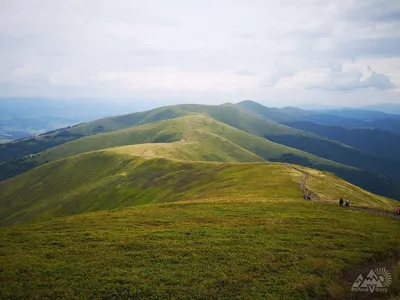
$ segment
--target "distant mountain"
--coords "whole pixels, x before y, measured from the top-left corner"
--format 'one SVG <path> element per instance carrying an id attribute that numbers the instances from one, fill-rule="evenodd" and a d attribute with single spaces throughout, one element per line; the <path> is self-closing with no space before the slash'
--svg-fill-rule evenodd
<path id="1" fill-rule="evenodd" d="M 2 143 L 34 136 L 45 132 L 69 126 L 85 121 L 85 119 L 76 118 L 56 117 L 48 116 L 50 117 L 42 117 L 14 116 L 8 115 L 10 116 L 0 118 L 0 143 Z"/>
<path id="2" fill-rule="evenodd" d="M 285 124 L 295 128 L 314 133 L 320 136 L 328 138 L 356 148 L 368 153 L 373 154 L 379 157 L 400 161 L 400 135 L 378 129 L 369 129 L 359 128 L 349 129 L 338 126 L 332 126 L 320 124 L 313 122 L 294 122 Z"/>
<path id="3" fill-rule="evenodd" d="M 332 172 L 349 181 L 376 193 L 400 199 L 400 183 L 396 181 L 400 176 L 400 162 L 375 156 L 353 147 L 317 135 L 313 133 L 286 126 L 232 104 L 214 106 L 193 104 L 163 107 L 144 112 L 106 118 L 54 131 L 37 137 L 0 145 L 0 158 L 3 162 L 0 166 L 0 178 L 4 180 L 33 168 L 37 165 L 61 159 L 86 152 L 121 146 L 127 146 L 140 144 L 157 143 L 157 147 L 148 149 L 144 146 L 134 148 L 134 153 L 138 151 L 163 153 L 164 156 L 179 154 L 192 160 L 231 161 L 248 161 L 244 157 L 261 159 L 280 162 L 292 163 Z M 275 116 L 286 120 L 304 117 L 304 111 L 290 107 L 276 110 Z M 205 117 L 204 121 L 197 122 L 193 120 L 179 124 L 174 122 L 184 117 L 192 117 L 198 115 Z M 190 127 L 196 127 L 203 134 L 187 137 L 187 132 Z M 177 149 L 173 144 L 161 145 L 185 140 L 194 139 L 192 144 L 180 145 Z M 200 147 L 203 158 L 195 155 Z M 232 126 L 236 130 L 234 134 L 231 130 Z M 271 111 L 267 108 L 264 113 Z"/>
<path id="4" fill-rule="evenodd" d="M 81 137 L 104 133 L 169 119 L 196 114 L 203 114 L 214 118 L 219 121 L 239 129 L 262 136 L 263 134 L 275 132 L 286 133 L 297 131 L 294 129 L 269 120 L 265 120 L 248 114 L 240 109 L 232 105 L 222 105 L 218 106 L 204 105 L 188 105 L 181 105 L 162 107 L 147 111 L 113 117 L 102 118 L 98 120 L 80 124 L 71 127 L 53 131 L 34 138 L 25 139 L 6 144 L 0 145 L 0 162 L 39 152 Z"/>
<path id="5" fill-rule="evenodd" d="M 80 123 L 98 119 L 102 117 L 114 115 L 119 115 L 151 108 L 155 106 L 139 102 L 125 102 L 100 99 L 71 99 L 65 100 L 41 98 L 0 98 L 0 144 L 14 140 L 30 137 L 42 133 L 60 128 L 74 125 Z"/>
<path id="6" fill-rule="evenodd" d="M 60 117 L 72 119 L 75 118 L 86 120 L 94 119 L 106 116 L 124 114 L 131 112 L 145 110 L 157 106 L 157 104 L 150 105 L 145 103 L 140 102 L 116 101 L 108 99 L 62 99 L 38 98 L 0 98 L 0 118 L 4 116 L 25 117 Z"/>
<path id="7" fill-rule="evenodd" d="M 363 109 L 368 110 L 380 111 L 385 113 L 392 114 L 396 114 L 400 115 L 400 103 L 385 103 L 381 104 L 378 104 L 370 105 L 362 107 Z"/>
<path id="8" fill-rule="evenodd" d="M 251 113 L 276 122 L 281 123 L 301 121 L 306 121 L 310 119 L 310 112 L 298 108 L 292 107 L 278 108 L 272 107 L 268 107 L 253 101 L 247 100 L 235 104 L 235 106 L 239 107 L 244 110 Z"/>
<path id="9" fill-rule="evenodd" d="M 378 129 L 389 131 L 393 133 L 400 134 L 400 115 L 387 114 L 381 112 L 356 109 L 334 109 L 315 111 L 301 109 L 293 107 L 276 108 L 266 107 L 254 101 L 247 100 L 238 103 L 235 105 L 251 113 L 269 120 L 273 120 L 281 124 L 284 124 L 296 122 L 312 122 L 327 125 L 339 126 L 347 128 L 355 128 Z"/>
<path id="10" fill-rule="evenodd" d="M 322 115 L 326 115 L 337 116 L 342 118 L 355 119 L 360 119 L 366 121 L 366 122 L 375 120 L 386 119 L 400 119 L 400 115 L 392 113 L 390 114 L 379 111 L 372 110 L 358 109 L 327 109 L 329 110 L 324 110 L 311 112 L 311 114 L 315 116 Z"/>

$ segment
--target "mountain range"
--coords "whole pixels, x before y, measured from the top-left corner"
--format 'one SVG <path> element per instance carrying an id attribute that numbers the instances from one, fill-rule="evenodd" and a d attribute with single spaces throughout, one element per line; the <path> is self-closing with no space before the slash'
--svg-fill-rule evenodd
<path id="1" fill-rule="evenodd" d="M 281 108 L 269 108 L 252 101 L 244 101 L 237 104 L 211 105 L 179 105 L 163 107 L 148 111 L 119 116 L 105 118 L 53 131 L 33 137 L 0 145 L 0 179 L 4 180 L 44 163 L 58 159 L 91 151 L 121 146 L 151 143 L 161 143 L 180 142 L 184 136 L 191 135 L 188 124 L 196 123 L 196 133 L 201 123 L 202 135 L 207 135 L 200 138 L 198 133 L 192 138 L 202 142 L 198 144 L 205 149 L 205 144 L 209 143 L 207 156 L 203 159 L 195 153 L 191 154 L 194 160 L 233 161 L 254 161 L 254 157 L 268 161 L 292 163 L 331 172 L 346 180 L 377 194 L 400 199 L 400 160 L 397 154 L 400 149 L 400 136 L 395 133 L 400 127 L 392 127 L 392 132 L 373 127 L 349 127 L 332 125 L 342 118 L 338 112 L 330 112 L 329 118 L 319 112 L 310 112 L 291 107 Z M 391 120 L 400 121 L 400 117 L 377 112 L 353 111 L 349 119 L 350 112 L 345 115 L 347 119 L 366 123 L 366 118 L 380 120 Z M 225 149 L 221 144 L 221 149 L 211 146 L 215 141 L 231 145 Z M 240 149 L 244 157 L 231 155 L 231 151 L 236 152 Z M 205 126 L 198 118 L 206 118 L 208 122 Z M 181 143 L 179 147 L 188 148 L 189 146 Z M 202 149 L 201 155 L 207 155 Z"/>
<path id="2" fill-rule="evenodd" d="M 400 147 L 400 136 L 395 125 L 389 131 L 377 127 L 380 120 L 393 122 L 400 120 L 400 116 L 368 111 L 307 111 L 292 107 L 270 108 L 252 101 L 244 101 L 236 104 L 210 105 L 185 104 L 161 107 L 146 111 L 103 118 L 66 127 L 0 145 L 0 282 L 8 282 L 0 290 L 0 298 L 186 298 L 191 294 L 196 299 L 210 298 L 341 299 L 352 296 L 342 282 L 348 280 L 349 288 L 356 278 L 345 279 L 344 274 L 350 270 L 356 273 L 362 262 L 397 257 L 400 248 L 398 216 L 394 214 L 400 200 L 400 159 L 396 154 Z M 338 201 L 340 197 L 352 199 L 350 207 L 339 207 Z M 396 296 L 397 282 L 387 295 Z M 396 265 L 391 272 L 400 272 Z"/>

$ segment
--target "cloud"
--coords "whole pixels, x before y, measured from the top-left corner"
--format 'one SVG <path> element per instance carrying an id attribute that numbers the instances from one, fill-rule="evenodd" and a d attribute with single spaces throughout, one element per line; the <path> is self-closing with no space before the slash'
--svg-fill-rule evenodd
<path id="1" fill-rule="evenodd" d="M 396 88 L 396 86 L 386 75 L 375 72 L 370 66 L 366 66 L 366 76 L 359 70 L 354 68 L 347 71 L 339 70 L 328 70 L 324 75 L 321 80 L 315 82 L 311 82 L 307 83 L 304 87 L 308 89 L 335 90 L 340 91 L 348 91 L 358 89 L 366 89 L 370 88 L 380 90 L 386 90 Z"/>
<path id="2" fill-rule="evenodd" d="M 298 71 L 296 70 L 289 70 L 279 69 L 272 73 L 271 73 L 263 78 L 259 85 L 261 86 L 259 87 L 272 87 L 276 86 L 276 84 L 280 82 L 281 79 L 288 76 L 292 76 Z"/>
<path id="3" fill-rule="evenodd" d="M 238 76 L 257 76 L 257 73 L 255 72 L 244 70 L 239 70 L 234 73 Z"/>
<path id="4" fill-rule="evenodd" d="M 197 1 L 172 0 L 167 2 L 159 0 L 112 0 L 94 1 L 63 0 L 53 1 L 29 0 L 0 1 L 0 87 L 2 95 L 58 96 L 65 94 L 68 88 L 68 95 L 128 95 L 135 97 L 139 94 L 145 99 L 156 93 L 159 98 L 180 91 L 190 98 L 203 93 L 217 97 L 232 95 L 267 97 L 268 93 L 277 93 L 274 97 L 296 98 L 301 94 L 297 91 L 290 97 L 283 93 L 296 87 L 311 95 L 316 89 L 324 93 L 324 100 L 336 99 L 330 93 L 331 91 L 373 90 L 382 94 L 377 99 L 382 99 L 393 89 L 400 85 L 399 65 L 391 62 L 400 58 L 400 39 L 399 0 L 340 0 L 332 2 L 300 0 L 266 1 L 223 0 L 215 2 L 211 0 Z M 369 65 L 374 69 L 369 72 L 361 71 L 360 64 Z M 350 63 L 357 66 L 347 67 Z"/>
<path id="5" fill-rule="evenodd" d="M 355 21 L 364 22 L 369 22 L 371 21 L 379 23 L 380 22 L 400 22 L 400 5 L 398 1 L 386 0 L 366 0 L 361 3 L 357 1 L 346 13 L 346 17 L 351 20 Z"/>

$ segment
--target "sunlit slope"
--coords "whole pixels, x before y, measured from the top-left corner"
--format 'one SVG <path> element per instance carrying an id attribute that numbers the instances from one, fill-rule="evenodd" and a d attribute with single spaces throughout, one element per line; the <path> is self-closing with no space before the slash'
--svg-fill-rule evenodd
<path id="1" fill-rule="evenodd" d="M 287 134 L 296 132 L 301 133 L 302 131 L 285 126 L 272 121 L 266 120 L 232 105 L 209 105 L 187 104 L 181 104 L 157 108 L 152 110 L 119 116 L 105 118 L 90 122 L 79 124 L 69 130 L 72 134 L 89 135 L 96 133 L 114 131 L 170 119 L 198 114 L 209 116 L 216 120 L 239 129 L 249 132 L 262 134 L 273 133 L 278 133 Z"/>
<path id="2" fill-rule="evenodd" d="M 86 137 L 54 148 L 44 152 L 34 159 L 39 162 L 50 161 L 86 152 L 125 145 L 132 145 L 145 144 L 132 149 L 133 154 L 140 155 L 145 151 L 152 149 L 158 149 L 162 150 L 162 148 L 171 150 L 173 155 L 169 154 L 164 150 L 159 156 L 187 160 L 212 161 L 264 161 L 264 159 L 226 138 L 217 134 L 220 129 L 228 126 L 204 116 L 198 115 L 184 117 L 168 120 L 98 135 Z M 280 148 L 273 143 L 260 139 L 264 146 L 266 151 L 273 148 Z M 240 136 L 249 135 L 234 128 L 229 128 L 229 130 Z M 254 136 L 253 139 L 259 139 Z"/>
<path id="3" fill-rule="evenodd" d="M 346 180 L 369 190 L 396 198 L 400 186 L 397 182 L 384 177 L 361 170 L 342 165 L 299 150 L 275 143 L 268 140 L 235 128 L 203 115 L 191 115 L 189 116 L 162 121 L 107 133 L 99 134 L 78 139 L 45 151 L 22 162 L 28 164 L 40 164 L 91 151 L 106 149 L 119 153 L 150 157 L 164 157 L 178 160 L 195 161 L 242 162 L 271 161 L 297 164 L 331 172 Z"/>
<path id="4" fill-rule="evenodd" d="M 343 199 L 350 198 L 352 206 L 360 207 L 368 209 L 374 209 L 387 211 L 394 213 L 400 202 L 374 194 L 359 187 L 343 180 L 333 174 L 313 169 L 301 167 L 302 166 L 295 166 L 296 169 L 303 172 L 304 177 L 304 182 L 308 189 L 316 193 L 319 201 L 326 203 L 337 205 L 341 196 Z"/>
<path id="5" fill-rule="evenodd" d="M 107 151 L 89 153 L 60 160 L 41 166 L 9 180 L 0 183 L 0 218 L 3 224 L 8 224 L 20 221 L 29 221 L 57 216 L 147 203 L 173 201 L 197 197 L 236 196 L 244 197 L 250 195 L 261 197 L 268 193 L 270 198 L 282 197 L 295 198 L 301 196 L 296 179 L 292 178 L 293 169 L 287 169 L 288 175 L 281 174 L 282 169 L 279 165 L 247 164 L 234 164 L 178 162 L 160 158 L 146 159 L 129 155 L 118 155 Z M 271 178 L 267 181 L 263 181 L 264 176 Z"/>
<path id="6" fill-rule="evenodd" d="M 148 203 L 198 199 L 202 201 L 206 199 L 233 201 L 248 198 L 254 201 L 301 201 L 302 195 L 299 186 L 304 174 L 290 165 L 274 163 L 217 163 L 185 162 L 160 158 L 146 158 L 113 153 L 111 149 L 105 151 L 93 152 L 71 157 L 46 164 L 6 181 L 0 183 L 0 219 L 2 225 L 38 220 L 79 213 Z M 325 189 L 329 189 L 333 177 L 336 185 L 338 179 L 327 173 L 315 174 Z M 343 182 L 353 193 L 362 195 L 354 199 L 354 205 L 368 204 L 360 189 Z M 383 209 L 394 209 L 396 202 L 385 198 L 380 198 L 376 207 Z M 333 187 L 328 201 L 336 202 L 337 190 Z"/>
<path id="7" fill-rule="evenodd" d="M 295 149 L 278 144 L 237 129 L 202 115 L 193 115 L 184 117 L 167 120 L 126 129 L 82 138 L 50 149 L 39 154 L 34 160 L 40 162 L 51 161 L 86 152 L 120 146 L 143 144 L 155 144 L 132 148 L 132 153 L 139 156 L 142 150 L 153 149 L 152 153 L 159 153 L 155 156 L 164 156 L 177 159 L 205 161 L 239 161 L 244 162 L 270 160 L 279 161 L 287 159 L 292 159 L 296 161 L 304 161 L 311 165 L 316 164 L 336 166 L 346 168 L 341 165 Z M 164 143 L 179 142 L 169 146 Z M 168 154 L 166 150 L 171 150 L 173 154 Z M 123 152 L 127 153 L 127 147 Z"/>

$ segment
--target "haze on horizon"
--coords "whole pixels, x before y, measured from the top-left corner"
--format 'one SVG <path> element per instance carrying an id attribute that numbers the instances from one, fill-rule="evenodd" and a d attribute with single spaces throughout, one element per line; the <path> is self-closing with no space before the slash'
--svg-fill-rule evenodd
<path id="1" fill-rule="evenodd" d="M 270 106 L 297 105 L 305 103 L 334 106 L 355 106 L 387 102 L 400 103 L 400 2 L 395 0 L 305 1 L 284 0 L 280 1 L 243 0 L 195 1 L 172 0 L 167 2 L 158 0 L 139 1 L 121 0 L 88 1 L 61 0 L 55 1 L 16 0 L 0 2 L 0 97 L 98 98 L 121 99 L 146 102 L 159 101 L 166 103 L 200 103 L 213 104 L 251 99 Z"/>

